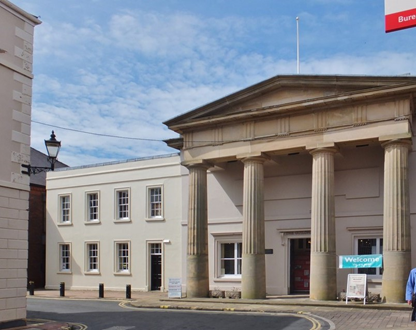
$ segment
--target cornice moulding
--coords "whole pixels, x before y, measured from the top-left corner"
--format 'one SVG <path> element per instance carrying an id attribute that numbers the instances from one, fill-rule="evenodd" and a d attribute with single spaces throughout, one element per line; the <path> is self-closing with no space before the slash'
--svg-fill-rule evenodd
<path id="1" fill-rule="evenodd" d="M 273 115 L 298 114 L 312 110 L 316 110 L 329 109 L 345 105 L 347 102 L 350 105 L 360 102 L 369 102 L 378 99 L 385 99 L 389 97 L 402 98 L 410 97 L 412 100 L 416 91 L 416 84 L 403 84 L 398 86 L 389 86 L 385 87 L 326 97 L 301 101 L 297 102 L 249 110 L 245 110 L 241 112 L 223 116 L 208 117 L 203 119 L 185 122 L 170 126 L 169 128 L 179 133 L 183 133 L 184 130 L 194 128 L 200 126 L 214 125 L 232 122 L 243 121 L 248 118 L 252 119 L 265 117 Z"/>

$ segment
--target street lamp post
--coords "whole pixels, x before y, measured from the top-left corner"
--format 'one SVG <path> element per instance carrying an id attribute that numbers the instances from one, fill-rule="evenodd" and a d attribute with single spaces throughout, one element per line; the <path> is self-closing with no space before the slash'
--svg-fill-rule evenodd
<path id="1" fill-rule="evenodd" d="M 32 166 L 29 164 L 22 164 L 22 167 L 26 169 L 27 170 L 22 170 L 21 173 L 30 176 L 31 174 L 35 174 L 43 172 L 46 172 L 51 170 L 54 171 L 57 158 L 61 145 L 61 141 L 56 140 L 56 136 L 53 130 L 52 132 L 49 140 L 45 140 L 45 145 L 47 150 L 48 156 L 47 160 L 51 163 L 51 167 L 40 167 Z"/>

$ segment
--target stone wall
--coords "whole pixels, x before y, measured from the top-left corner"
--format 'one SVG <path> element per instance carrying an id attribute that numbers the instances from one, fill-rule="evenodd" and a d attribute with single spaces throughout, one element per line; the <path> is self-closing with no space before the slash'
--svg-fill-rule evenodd
<path id="1" fill-rule="evenodd" d="M 26 316 L 26 290 L 28 243 L 27 237 L 28 233 L 28 204 L 29 192 L 15 189 L 0 187 L 0 289 L 0 320 L 5 321 L 9 320 L 24 319 Z"/>

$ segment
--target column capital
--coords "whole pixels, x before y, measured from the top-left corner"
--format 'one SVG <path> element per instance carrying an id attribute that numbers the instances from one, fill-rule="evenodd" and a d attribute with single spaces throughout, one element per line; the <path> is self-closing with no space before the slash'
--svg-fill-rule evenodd
<path id="1" fill-rule="evenodd" d="M 241 162 L 245 163 L 248 162 L 252 162 L 263 163 L 266 161 L 271 159 L 268 155 L 263 153 L 260 153 L 256 155 L 245 155 L 240 158 Z"/>
<path id="2" fill-rule="evenodd" d="M 332 147 L 322 147 L 313 149 L 308 152 L 312 155 L 320 153 L 331 153 L 335 154 L 339 152 L 339 148 L 336 146 Z"/>
<path id="3" fill-rule="evenodd" d="M 199 162 L 187 162 L 185 161 L 181 163 L 181 165 L 188 168 L 188 169 L 193 168 L 199 168 L 208 169 L 214 166 L 213 164 L 207 161 L 203 160 Z"/>
<path id="4" fill-rule="evenodd" d="M 386 141 L 382 143 L 381 142 L 381 146 L 385 149 L 393 145 L 400 145 L 405 146 L 410 150 L 412 145 L 412 141 L 409 139 L 394 139 L 392 140 Z"/>

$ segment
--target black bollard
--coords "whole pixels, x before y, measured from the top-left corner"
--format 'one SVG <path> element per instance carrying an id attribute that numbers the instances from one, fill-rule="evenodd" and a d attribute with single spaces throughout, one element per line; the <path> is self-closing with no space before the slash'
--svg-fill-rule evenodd
<path id="1" fill-rule="evenodd" d="M 128 284 L 126 286 L 126 299 L 131 299 L 131 286 L 132 285 Z"/>
<path id="2" fill-rule="evenodd" d="M 104 298 L 104 285 L 105 284 L 101 283 L 99 285 L 99 298 Z"/>
<path id="3" fill-rule="evenodd" d="M 65 296 L 65 282 L 60 282 L 60 296 L 63 297 Z"/>
<path id="4" fill-rule="evenodd" d="M 35 285 L 34 281 L 29 281 L 29 292 L 32 297 L 34 294 L 34 283 Z"/>

